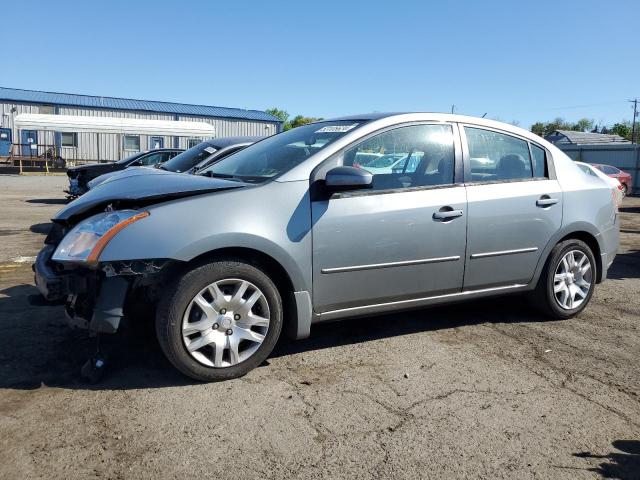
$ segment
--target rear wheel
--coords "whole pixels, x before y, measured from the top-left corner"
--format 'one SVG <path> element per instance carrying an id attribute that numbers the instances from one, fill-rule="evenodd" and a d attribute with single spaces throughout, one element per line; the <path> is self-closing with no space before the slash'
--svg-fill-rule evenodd
<path id="1" fill-rule="evenodd" d="M 561 242 L 554 247 L 541 274 L 534 294 L 535 306 L 551 317 L 558 319 L 572 318 L 585 308 L 592 296 L 596 280 L 596 263 L 593 253 L 590 248 L 584 241 L 574 239 Z"/>
<path id="2" fill-rule="evenodd" d="M 627 185 L 623 183 L 622 186 L 622 194 L 623 198 L 627 196 L 628 189 Z"/>
<path id="3" fill-rule="evenodd" d="M 224 260 L 200 266 L 188 272 L 172 285 L 166 288 L 158 307 L 156 326 L 159 342 L 168 359 L 180 371 L 192 378 L 203 381 L 225 380 L 241 376 L 262 363 L 272 351 L 280 334 L 283 321 L 282 302 L 277 288 L 266 274 L 254 266 L 237 260 Z"/>

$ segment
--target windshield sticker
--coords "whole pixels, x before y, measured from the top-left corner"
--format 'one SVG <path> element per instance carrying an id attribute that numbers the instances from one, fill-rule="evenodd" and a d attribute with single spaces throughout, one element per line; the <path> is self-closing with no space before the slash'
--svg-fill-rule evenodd
<path id="1" fill-rule="evenodd" d="M 356 127 L 359 124 L 355 123 L 357 124 L 347 125 L 335 125 L 322 127 L 322 128 L 314 132 L 315 133 L 343 133 L 348 131 Z"/>
<path id="2" fill-rule="evenodd" d="M 211 154 L 215 153 L 216 149 L 212 147 L 207 147 L 203 150 L 206 152 L 210 154 Z"/>

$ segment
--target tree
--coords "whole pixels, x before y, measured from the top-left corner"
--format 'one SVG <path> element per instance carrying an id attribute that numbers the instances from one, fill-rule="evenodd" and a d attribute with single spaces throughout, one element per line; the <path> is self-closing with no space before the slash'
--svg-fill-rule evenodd
<path id="1" fill-rule="evenodd" d="M 280 119 L 283 123 L 283 131 L 287 131 L 293 128 L 317 121 L 322 120 L 322 118 L 310 117 L 306 117 L 302 115 L 297 115 L 291 120 L 289 120 L 289 114 L 287 111 L 283 110 L 273 107 L 264 111 L 275 116 Z"/>
<path id="2" fill-rule="evenodd" d="M 305 117 L 302 115 L 298 115 L 292 119 L 290 123 L 290 128 L 294 128 L 311 123 L 317 121 L 322 120 L 322 118 L 310 117 Z"/>
<path id="3" fill-rule="evenodd" d="M 628 140 L 631 140 L 631 132 L 632 134 L 631 122 L 627 121 L 625 121 L 618 123 L 614 124 L 609 130 L 608 128 L 608 133 L 618 135 Z"/>
<path id="4" fill-rule="evenodd" d="M 532 124 L 531 129 L 532 132 L 542 137 L 545 135 L 546 127 L 545 123 L 539 122 L 535 122 L 537 123 Z"/>
<path id="5" fill-rule="evenodd" d="M 266 108 L 265 112 L 275 116 L 281 120 L 283 122 L 287 122 L 288 118 L 289 118 L 289 114 L 287 111 L 279 109 L 275 107 L 267 109 Z"/>
<path id="6" fill-rule="evenodd" d="M 579 120 L 578 120 L 574 126 L 573 126 L 576 131 L 586 132 L 592 130 L 594 126 L 594 120 L 592 119 L 583 118 Z"/>

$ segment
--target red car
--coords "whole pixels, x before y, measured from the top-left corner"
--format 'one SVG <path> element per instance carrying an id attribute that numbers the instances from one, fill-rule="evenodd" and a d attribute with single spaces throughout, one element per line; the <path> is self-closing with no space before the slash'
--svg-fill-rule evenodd
<path id="1" fill-rule="evenodd" d="M 610 177 L 615 178 L 621 183 L 623 196 L 630 194 L 632 190 L 632 178 L 630 174 L 615 167 L 609 165 L 597 164 L 593 164 L 594 168 L 595 167 Z"/>

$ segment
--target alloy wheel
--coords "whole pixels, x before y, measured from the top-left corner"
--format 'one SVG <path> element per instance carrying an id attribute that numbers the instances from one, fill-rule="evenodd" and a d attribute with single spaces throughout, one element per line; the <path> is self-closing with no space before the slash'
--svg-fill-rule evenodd
<path id="1" fill-rule="evenodd" d="M 586 299 L 592 287 L 593 271 L 591 263 L 587 255 L 583 252 L 579 250 L 571 250 L 564 255 L 556 267 L 554 278 L 554 295 L 557 302 L 560 307 L 566 310 L 572 310 L 579 307 Z"/>

